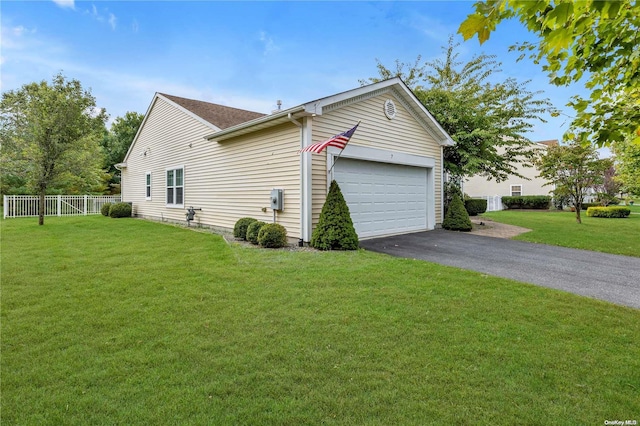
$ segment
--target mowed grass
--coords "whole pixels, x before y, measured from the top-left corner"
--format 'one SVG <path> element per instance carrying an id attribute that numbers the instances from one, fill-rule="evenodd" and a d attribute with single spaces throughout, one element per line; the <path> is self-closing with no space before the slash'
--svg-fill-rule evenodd
<path id="1" fill-rule="evenodd" d="M 637 419 L 640 411 L 640 311 L 561 292 L 415 260 L 399 259 L 368 252 L 301 252 L 259 249 L 227 244 L 220 236 L 140 220 L 97 217 L 47 218 L 45 226 L 38 227 L 35 219 L 2 220 L 1 393 L 2 425 L 117 424 L 379 424 L 602 424 L 607 419 Z"/>
<path id="2" fill-rule="evenodd" d="M 513 239 L 532 242 L 631 256 L 640 257 L 640 214 L 632 213 L 629 217 L 616 219 L 587 217 L 585 210 L 581 215 L 582 223 L 578 224 L 575 219 L 575 212 L 555 211 L 506 210 L 486 213 L 482 215 L 497 222 L 520 226 L 533 230 L 517 236 Z M 638 206 L 630 206 L 634 209 Z"/>

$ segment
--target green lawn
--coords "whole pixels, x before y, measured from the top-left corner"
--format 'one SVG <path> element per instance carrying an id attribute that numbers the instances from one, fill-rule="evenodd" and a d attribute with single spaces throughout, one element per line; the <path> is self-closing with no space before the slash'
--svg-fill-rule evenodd
<path id="1" fill-rule="evenodd" d="M 47 218 L 45 227 L 38 227 L 36 218 L 2 220 L 1 397 L 2 425 L 193 424 L 466 424 L 601 424 L 608 419 L 640 419 L 640 311 L 582 297 L 448 267 L 367 252 L 301 252 L 250 248 L 227 243 L 219 236 L 141 220 L 95 217 Z"/>
<path id="2" fill-rule="evenodd" d="M 586 211 L 581 212 L 582 224 L 576 223 L 574 212 L 505 210 L 501 211 L 484 213 L 483 216 L 498 222 L 521 226 L 533 230 L 513 238 L 519 240 L 617 254 L 640 257 L 640 214 L 631 214 L 628 218 L 618 219 L 593 218 L 586 216 Z M 632 206 L 633 209 L 640 213 L 638 206 Z"/>

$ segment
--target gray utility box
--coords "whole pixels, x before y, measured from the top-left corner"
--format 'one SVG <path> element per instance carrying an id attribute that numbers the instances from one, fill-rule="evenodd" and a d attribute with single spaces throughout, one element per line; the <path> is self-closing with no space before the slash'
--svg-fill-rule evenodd
<path id="1" fill-rule="evenodd" d="M 270 201 L 270 205 L 271 209 L 281 211 L 283 210 L 284 202 L 283 197 L 284 199 L 284 190 L 282 189 L 272 189 L 271 194 Z"/>

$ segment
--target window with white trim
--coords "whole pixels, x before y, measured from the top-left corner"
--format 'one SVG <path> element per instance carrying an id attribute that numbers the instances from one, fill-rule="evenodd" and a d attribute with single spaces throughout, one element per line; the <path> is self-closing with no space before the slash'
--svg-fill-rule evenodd
<path id="1" fill-rule="evenodd" d="M 510 185 L 510 188 L 511 196 L 522 196 L 522 185 Z"/>
<path id="2" fill-rule="evenodd" d="M 170 207 L 184 207 L 184 167 L 174 167 L 166 170 L 166 205 Z"/>
<path id="3" fill-rule="evenodd" d="M 151 200 L 151 173 L 149 172 L 146 173 L 145 182 L 145 199 L 147 200 Z"/>

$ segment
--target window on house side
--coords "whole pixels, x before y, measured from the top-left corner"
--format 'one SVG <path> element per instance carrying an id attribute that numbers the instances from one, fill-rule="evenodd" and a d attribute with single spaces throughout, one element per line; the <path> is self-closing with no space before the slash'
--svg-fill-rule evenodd
<path id="1" fill-rule="evenodd" d="M 522 185 L 511 185 L 511 196 L 521 196 L 522 194 Z"/>
<path id="2" fill-rule="evenodd" d="M 167 169 L 166 174 L 166 205 L 172 207 L 183 207 L 184 201 L 184 167 L 176 167 L 178 168 Z"/>
<path id="3" fill-rule="evenodd" d="M 147 171 L 146 175 L 145 194 L 145 199 L 147 200 L 151 200 L 151 173 Z"/>

